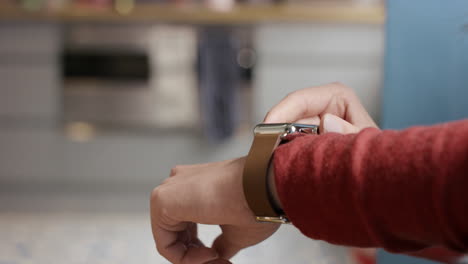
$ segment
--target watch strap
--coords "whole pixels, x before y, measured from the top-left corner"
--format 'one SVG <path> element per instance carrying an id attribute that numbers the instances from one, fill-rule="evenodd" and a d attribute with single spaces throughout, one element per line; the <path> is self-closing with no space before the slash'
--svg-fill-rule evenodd
<path id="1" fill-rule="evenodd" d="M 244 167 L 243 182 L 244 195 L 250 208 L 257 217 L 279 217 L 279 213 L 272 205 L 270 193 L 268 189 L 267 178 L 268 169 L 272 155 L 275 149 L 279 144 L 281 139 L 279 134 L 256 134 L 254 139 Z"/>

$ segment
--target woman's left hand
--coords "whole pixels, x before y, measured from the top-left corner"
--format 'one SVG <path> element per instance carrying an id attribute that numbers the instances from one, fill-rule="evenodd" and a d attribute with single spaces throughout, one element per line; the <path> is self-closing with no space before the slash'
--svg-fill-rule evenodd
<path id="1" fill-rule="evenodd" d="M 157 249 L 161 255 L 173 263 L 178 264 L 192 263 L 196 264 L 214 261 L 213 263 L 224 263 L 242 249 L 256 244 L 269 237 L 279 228 L 279 224 L 256 223 L 254 215 L 248 206 L 243 193 L 242 179 L 245 157 L 236 159 L 205 164 L 177 166 L 172 170 L 169 178 L 153 190 L 151 197 L 151 221 L 153 233 Z M 222 233 L 214 242 L 211 247 L 205 246 L 199 239 L 197 235 L 197 223 L 205 224 L 220 225 Z"/>

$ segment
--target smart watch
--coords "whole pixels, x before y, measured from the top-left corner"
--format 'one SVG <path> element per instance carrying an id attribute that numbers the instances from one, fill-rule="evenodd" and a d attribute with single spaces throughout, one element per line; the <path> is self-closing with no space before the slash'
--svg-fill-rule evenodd
<path id="1" fill-rule="evenodd" d="M 268 174 L 268 170 L 274 150 L 281 142 L 283 138 L 289 134 L 294 133 L 318 134 L 318 126 L 314 125 L 291 123 L 274 123 L 270 124 L 259 124 L 254 129 L 254 139 L 245 164 L 243 174 L 243 187 L 244 193 L 247 203 L 259 222 L 289 223 L 289 219 L 285 215 L 283 211 L 275 206 L 268 188 L 267 178 Z"/>

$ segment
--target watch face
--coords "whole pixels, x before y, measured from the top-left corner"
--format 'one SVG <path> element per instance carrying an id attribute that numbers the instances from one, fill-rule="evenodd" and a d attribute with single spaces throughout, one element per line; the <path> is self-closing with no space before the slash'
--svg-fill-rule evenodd
<path id="1" fill-rule="evenodd" d="M 318 134 L 319 132 L 319 127 L 316 125 L 303 124 L 295 123 L 271 123 L 269 124 L 258 124 L 254 129 L 254 133 L 257 134 L 288 134 L 296 132 L 301 132 L 311 134 Z"/>

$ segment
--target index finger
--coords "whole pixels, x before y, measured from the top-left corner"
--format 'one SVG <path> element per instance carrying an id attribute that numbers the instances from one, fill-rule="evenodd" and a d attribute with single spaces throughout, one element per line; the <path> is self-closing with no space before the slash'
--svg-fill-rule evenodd
<path id="1" fill-rule="evenodd" d="M 185 254 L 187 250 L 187 246 L 183 242 L 178 240 L 178 232 L 185 230 L 186 224 L 181 223 L 172 230 L 168 230 L 159 226 L 156 222 L 152 220 L 152 230 L 157 249 L 160 254 L 167 259 L 172 263 L 180 263 Z"/>
<path id="2" fill-rule="evenodd" d="M 160 201 L 161 192 L 159 189 L 155 189 L 152 194 L 150 210 L 151 216 L 151 223 L 153 235 L 158 252 L 164 257 L 172 263 L 177 264 L 181 264 L 204 263 L 208 261 L 216 259 L 218 255 L 216 251 L 210 248 L 205 247 L 202 242 L 198 239 L 197 230 L 197 225 L 191 222 L 176 220 L 167 213 L 170 205 L 165 204 Z"/>
<path id="3" fill-rule="evenodd" d="M 298 90 L 289 94 L 269 111 L 264 120 L 265 123 L 294 122 L 304 118 L 317 116 L 323 112 L 327 107 L 340 85 L 335 83 Z"/>
<path id="4" fill-rule="evenodd" d="M 330 84 L 298 90 L 292 93 L 287 96 L 271 109 L 264 119 L 265 123 L 297 122 L 299 120 L 306 118 L 321 116 L 326 113 L 333 114 L 359 127 L 363 127 L 371 125 L 375 126 L 372 119 L 362 105 L 359 100 L 349 88 L 339 83 L 332 83 Z"/>

